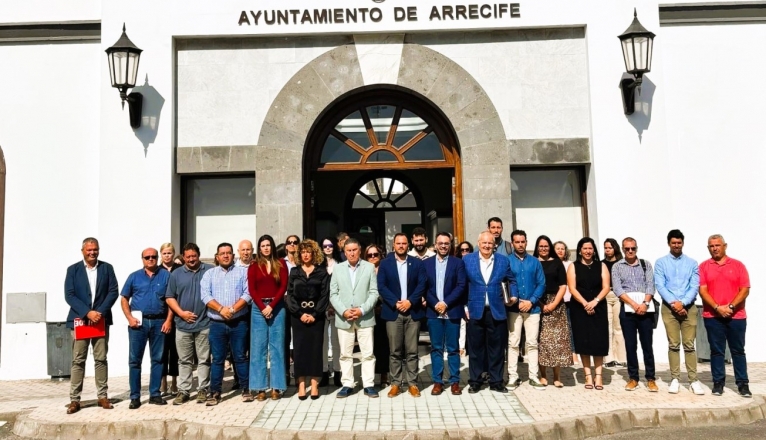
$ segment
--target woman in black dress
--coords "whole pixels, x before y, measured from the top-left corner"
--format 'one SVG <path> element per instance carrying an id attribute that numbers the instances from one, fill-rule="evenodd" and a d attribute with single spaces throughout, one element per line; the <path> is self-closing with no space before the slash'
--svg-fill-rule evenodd
<path id="1" fill-rule="evenodd" d="M 610 277 L 606 266 L 600 261 L 594 240 L 589 237 L 584 237 L 578 242 L 577 251 L 578 258 L 567 270 L 568 287 L 572 295 L 570 307 L 575 350 L 581 357 L 585 378 L 585 388 L 603 390 L 602 369 L 603 357 L 608 355 L 609 347 L 607 305 L 603 300 L 608 293 Z M 591 355 L 596 372 L 595 377 L 591 377 Z"/>
<path id="2" fill-rule="evenodd" d="M 380 297 L 374 310 L 376 319 L 376 324 L 374 328 L 373 353 L 376 359 L 387 359 L 390 355 L 390 348 L 385 323 L 381 320 L 380 316 L 382 304 Z M 365 260 L 373 264 L 377 273 L 380 263 L 385 257 L 385 253 L 382 247 L 371 243 L 365 250 L 364 256 Z M 379 385 L 381 389 L 386 388 L 389 384 L 388 378 L 389 368 L 389 362 L 385 361 L 376 362 L 375 369 L 375 373 L 380 375 L 380 381 Z"/>
<path id="3" fill-rule="evenodd" d="M 300 400 L 306 400 L 306 378 L 310 376 L 312 401 L 319 398 L 318 381 L 323 372 L 323 365 L 326 361 L 326 352 L 323 353 L 324 326 L 325 315 L 329 302 L 329 276 L 325 268 L 320 266 L 324 259 L 317 243 L 312 240 L 305 240 L 298 245 L 298 252 L 300 265 L 291 269 L 285 299 L 290 315 L 293 339 L 294 374 L 298 383 L 298 396 Z"/>

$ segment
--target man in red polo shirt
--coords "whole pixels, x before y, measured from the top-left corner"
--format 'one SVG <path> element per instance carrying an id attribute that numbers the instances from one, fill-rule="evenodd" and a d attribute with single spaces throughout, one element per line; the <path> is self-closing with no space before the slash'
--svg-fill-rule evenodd
<path id="1" fill-rule="evenodd" d="M 727 342 L 732 356 L 735 379 L 739 394 L 744 397 L 752 397 L 748 384 L 747 366 L 744 345 L 745 347 L 746 320 L 745 301 L 749 293 L 750 284 L 748 272 L 743 263 L 726 255 L 727 245 L 721 235 L 716 234 L 708 238 L 708 249 L 712 258 L 701 263 L 699 267 L 700 281 L 700 296 L 704 303 L 703 316 L 711 352 L 711 370 L 714 384 L 712 394 L 718 396 L 722 395 L 725 382 L 724 354 Z"/>

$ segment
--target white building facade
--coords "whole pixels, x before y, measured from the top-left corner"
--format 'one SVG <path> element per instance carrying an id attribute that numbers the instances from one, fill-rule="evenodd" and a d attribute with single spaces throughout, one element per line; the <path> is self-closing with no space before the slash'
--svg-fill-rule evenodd
<path id="1" fill-rule="evenodd" d="M 0 379 L 48 378 L 47 323 L 65 321 L 68 310 L 62 289 L 66 267 L 79 260 L 82 238 L 98 237 L 103 260 L 113 264 L 121 287 L 130 272 L 141 268 L 140 251 L 166 243 L 198 242 L 204 257 L 211 258 L 217 244 L 272 235 L 280 243 L 289 233 L 318 239 L 345 230 L 367 242 L 387 243 L 395 233 L 423 224 L 430 233 L 447 228 L 459 239 L 474 242 L 492 215 L 504 219 L 506 236 L 515 228 L 526 229 L 531 242 L 541 233 L 574 246 L 582 236 L 638 239 L 640 257 L 653 261 L 667 253 L 666 233 L 678 227 L 686 234 L 686 253 L 699 261 L 708 257 L 705 241 L 710 234 L 721 233 L 729 244 L 728 252 L 750 268 L 749 335 L 766 332 L 759 315 L 766 302 L 758 293 L 766 278 L 756 267 L 766 203 L 760 193 L 766 134 L 759 110 L 765 98 L 759 50 L 766 38 L 766 2 L 700 2 L 522 0 L 516 4 L 397 0 L 216 2 L 202 1 L 131 2 L 34 0 L 0 4 L 0 145 L 4 159 L 0 166 L 2 291 Z M 642 24 L 656 34 L 651 72 L 645 76 L 634 114 L 625 115 L 618 85 L 625 71 L 618 35 L 632 22 L 634 7 Z M 120 37 L 124 22 L 130 39 L 143 50 L 135 90 L 144 96 L 141 128 L 132 129 L 117 90 L 111 87 L 105 51 Z M 115 305 L 109 353 L 110 375 L 128 374 L 128 342 L 125 318 Z M 668 359 L 662 326 L 655 333 L 655 355 L 659 361 Z M 752 342 L 747 346 L 750 361 L 766 361 L 766 349 Z"/>

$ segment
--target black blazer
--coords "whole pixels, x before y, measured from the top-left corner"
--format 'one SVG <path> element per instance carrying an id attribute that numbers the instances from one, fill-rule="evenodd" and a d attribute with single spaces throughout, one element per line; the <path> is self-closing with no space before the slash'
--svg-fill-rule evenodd
<path id="1" fill-rule="evenodd" d="M 329 304 L 330 278 L 325 267 L 319 265 L 315 265 L 314 269 L 308 277 L 300 266 L 291 269 L 288 281 L 288 285 L 285 297 L 285 301 L 287 308 L 291 315 L 299 318 L 305 313 L 310 315 L 319 320 L 323 320 Z M 302 302 L 315 302 L 313 307 L 303 307 Z"/>
<path id="2" fill-rule="evenodd" d="M 67 328 L 74 329 L 74 318 L 80 318 L 85 320 L 88 312 L 94 310 L 101 313 L 106 325 L 113 325 L 111 309 L 119 295 L 116 277 L 112 265 L 102 261 L 98 261 L 97 272 L 97 279 L 95 291 L 95 297 L 92 298 L 84 261 L 82 260 L 68 267 L 65 280 L 65 300 L 71 306 L 67 319 Z"/>

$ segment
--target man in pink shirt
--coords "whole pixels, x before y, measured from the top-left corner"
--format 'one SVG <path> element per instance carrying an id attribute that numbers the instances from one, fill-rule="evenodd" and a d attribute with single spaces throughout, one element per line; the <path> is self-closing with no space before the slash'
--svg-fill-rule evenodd
<path id="1" fill-rule="evenodd" d="M 718 396 L 723 393 L 725 382 L 724 353 L 728 342 L 734 368 L 735 381 L 740 395 L 744 397 L 752 397 L 748 383 L 747 366 L 744 345 L 745 345 L 746 321 L 745 301 L 749 293 L 750 284 L 748 272 L 743 263 L 726 255 L 727 244 L 721 235 L 716 234 L 708 238 L 708 249 L 712 258 L 701 263 L 699 267 L 700 281 L 700 296 L 704 302 L 703 316 L 711 352 L 711 370 L 714 382 L 712 394 Z"/>

